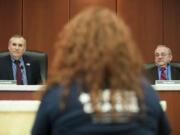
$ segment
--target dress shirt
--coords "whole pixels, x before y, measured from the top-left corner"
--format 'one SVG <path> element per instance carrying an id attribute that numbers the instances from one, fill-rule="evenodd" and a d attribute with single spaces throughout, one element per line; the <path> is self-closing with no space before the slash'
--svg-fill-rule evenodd
<path id="1" fill-rule="evenodd" d="M 22 57 L 18 60 L 20 61 L 20 66 L 22 74 L 22 78 L 24 86 L 25 85 L 27 85 L 27 78 L 25 65 Z M 12 63 L 13 75 L 15 81 L 16 79 L 16 71 L 17 69 L 16 68 L 15 59 L 12 57 L 11 56 Z"/>

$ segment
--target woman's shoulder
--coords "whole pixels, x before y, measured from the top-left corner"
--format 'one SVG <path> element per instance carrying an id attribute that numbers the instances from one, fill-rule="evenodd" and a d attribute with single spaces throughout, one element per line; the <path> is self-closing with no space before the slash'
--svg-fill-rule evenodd
<path id="1" fill-rule="evenodd" d="M 56 101 L 59 97 L 59 93 L 61 89 L 62 88 L 58 85 L 55 85 L 51 87 L 52 88 L 47 89 L 45 93 L 44 93 L 42 97 L 41 102 L 51 102 L 55 100 L 56 98 Z"/>

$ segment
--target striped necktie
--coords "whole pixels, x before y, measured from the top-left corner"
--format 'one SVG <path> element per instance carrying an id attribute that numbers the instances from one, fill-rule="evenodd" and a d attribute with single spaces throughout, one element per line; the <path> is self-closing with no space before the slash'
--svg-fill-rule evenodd
<path id="1" fill-rule="evenodd" d="M 19 60 L 15 60 L 16 68 L 17 69 L 16 72 L 16 76 L 17 84 L 20 85 L 22 84 L 22 75 L 20 65 L 20 61 Z"/>
<path id="2" fill-rule="evenodd" d="M 165 68 L 161 68 L 161 80 L 167 80 L 167 77 L 164 71 L 167 70 Z"/>

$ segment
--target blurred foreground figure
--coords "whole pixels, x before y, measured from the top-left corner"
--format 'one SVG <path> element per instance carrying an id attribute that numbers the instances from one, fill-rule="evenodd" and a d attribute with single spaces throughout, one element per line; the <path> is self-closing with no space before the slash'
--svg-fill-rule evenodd
<path id="1" fill-rule="evenodd" d="M 43 96 L 32 131 L 32 135 L 123 135 L 169 135 L 171 130 L 168 120 L 159 103 L 158 97 L 156 93 L 144 79 L 141 75 L 142 60 L 139 52 L 132 40 L 127 26 L 112 12 L 107 9 L 99 8 L 89 8 L 79 14 L 67 24 L 61 33 L 58 41 L 56 44 L 56 49 L 53 66 L 51 70 L 52 78 L 48 83 L 45 94 Z"/>

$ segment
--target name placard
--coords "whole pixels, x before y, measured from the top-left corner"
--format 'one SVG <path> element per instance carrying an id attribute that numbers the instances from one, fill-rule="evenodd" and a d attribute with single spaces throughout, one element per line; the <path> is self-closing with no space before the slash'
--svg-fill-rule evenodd
<path id="1" fill-rule="evenodd" d="M 156 80 L 155 83 L 156 85 L 161 84 L 180 84 L 180 80 Z"/>
<path id="2" fill-rule="evenodd" d="M 0 84 L 7 84 L 5 85 L 10 84 L 15 85 L 16 84 L 16 80 L 0 80 Z"/>

